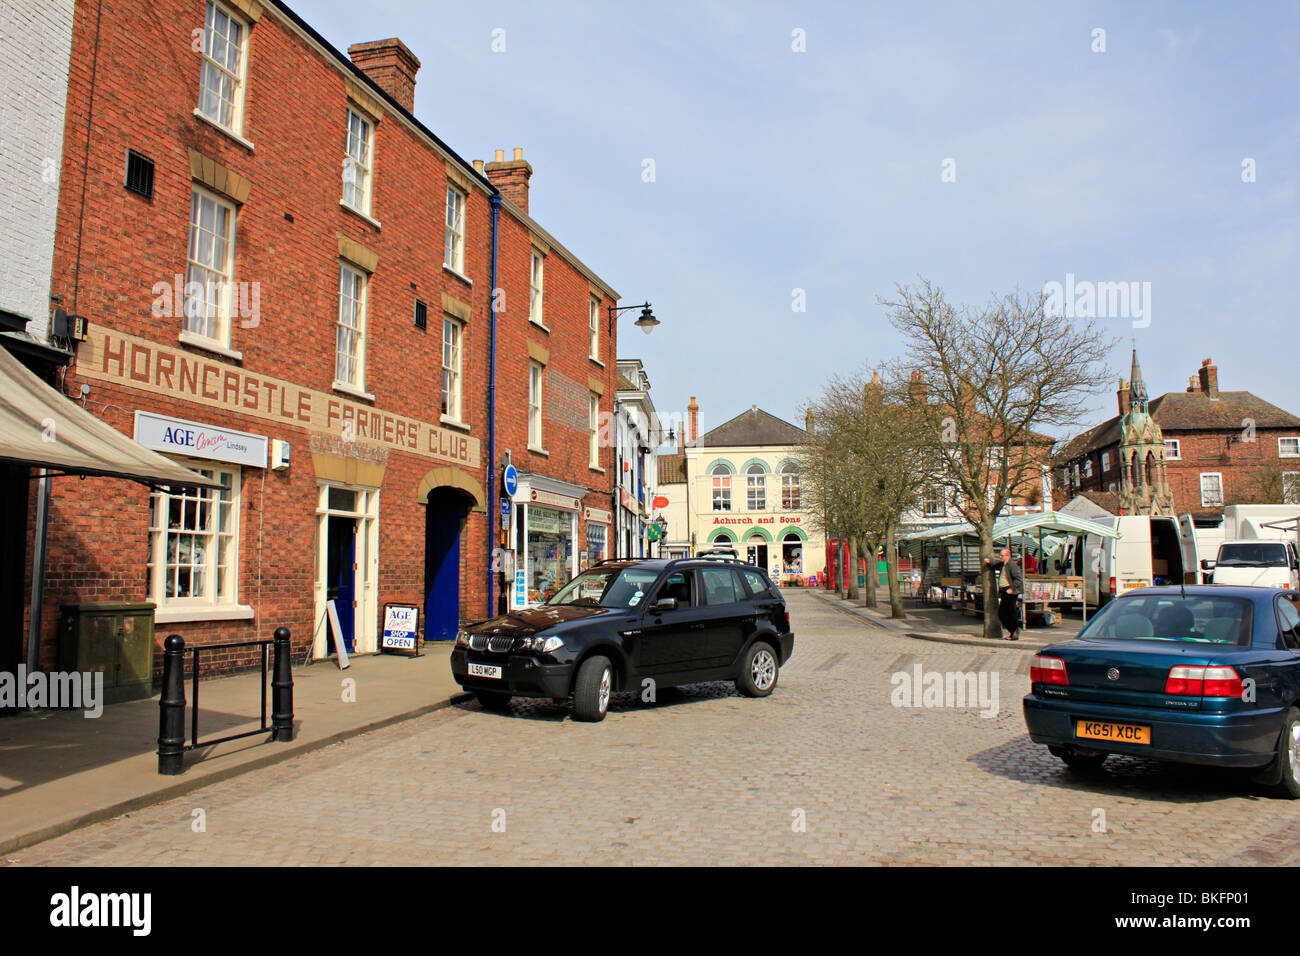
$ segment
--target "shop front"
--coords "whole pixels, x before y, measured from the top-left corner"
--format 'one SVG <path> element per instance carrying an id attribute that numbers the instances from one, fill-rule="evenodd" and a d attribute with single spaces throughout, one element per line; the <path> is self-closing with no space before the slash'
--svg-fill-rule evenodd
<path id="1" fill-rule="evenodd" d="M 515 512 L 515 579 L 510 602 L 512 610 L 543 603 L 579 573 L 579 524 L 580 502 L 587 489 L 569 483 L 539 475 L 520 475 L 514 500 Z"/>
<path id="2" fill-rule="evenodd" d="M 586 547 L 581 558 L 581 570 L 589 568 L 610 557 L 609 548 L 612 518 L 611 511 L 588 507 L 583 509 L 586 537 Z"/>

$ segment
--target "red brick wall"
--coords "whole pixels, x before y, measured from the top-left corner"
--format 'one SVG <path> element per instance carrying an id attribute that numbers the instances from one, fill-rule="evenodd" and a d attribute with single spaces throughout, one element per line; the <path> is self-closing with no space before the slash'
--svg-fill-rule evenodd
<path id="1" fill-rule="evenodd" d="M 196 117 L 201 59 L 190 47 L 191 31 L 202 26 L 204 4 L 198 0 L 124 0 L 103 6 L 89 149 L 87 135 L 97 7 L 77 6 L 53 285 L 64 306 L 98 325 L 223 361 L 177 342 L 182 318 L 152 315 L 153 285 L 185 272 L 192 176 L 186 148 L 190 146 L 251 181 L 251 192 L 237 214 L 234 281 L 260 283 L 260 323 L 250 329 L 233 320 L 230 346 L 242 353 L 241 369 L 329 393 L 334 374 L 339 259 L 337 233 L 359 241 L 379 256 L 368 286 L 366 385 L 375 409 L 438 423 L 443 292 L 472 305 L 463 340 L 463 416 L 480 446 L 481 465 L 466 474 L 486 491 L 488 484 L 487 384 L 491 235 L 489 195 L 472 188 L 467 213 L 466 282 L 442 267 L 447 160 L 390 113 L 375 128 L 374 225 L 340 206 L 347 100 L 344 75 L 268 10 L 251 31 L 243 133 L 252 150 Z M 159 638 L 175 630 L 192 643 L 269 637 L 276 626 L 290 626 L 299 652 L 313 636 L 317 483 L 305 429 L 84 378 L 91 388 L 85 407 L 128 435 L 137 408 L 289 440 L 293 461 L 287 472 L 244 468 L 238 600 L 257 608 L 257 620 L 158 625 Z M 586 359 L 588 281 L 555 252 L 547 260 L 548 335 L 528 326 L 527 231 L 503 211 L 502 281 L 510 311 L 499 316 L 497 450 L 511 447 L 518 467 L 606 489 L 591 501 L 607 508 L 609 480 L 587 469 L 587 435 L 546 422 L 550 459 L 527 460 L 527 340 L 543 341 L 550 350 L 552 367 L 586 386 L 588 374 L 605 375 L 605 402 L 613 402 L 613 345 L 605 340 L 605 370 Z M 43 660 L 51 662 L 60 602 L 147 598 L 149 491 L 126 481 L 57 479 L 50 517 Z M 422 476 L 447 462 L 393 450 L 380 491 L 379 601 L 423 602 L 425 505 L 415 499 Z M 486 616 L 489 530 L 484 514 L 473 512 L 462 535 L 462 618 Z M 122 188 L 127 148 L 156 161 L 153 199 L 147 200 Z M 428 331 L 413 327 L 414 297 L 428 303 Z M 73 372 L 65 385 L 69 395 L 84 381 Z"/>

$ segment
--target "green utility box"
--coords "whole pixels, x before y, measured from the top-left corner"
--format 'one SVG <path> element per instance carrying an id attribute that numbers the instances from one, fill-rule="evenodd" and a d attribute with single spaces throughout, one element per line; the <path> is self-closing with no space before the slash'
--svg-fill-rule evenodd
<path id="1" fill-rule="evenodd" d="M 151 697 L 154 650 L 154 603 L 101 602 L 62 605 L 59 635 L 59 670 L 66 672 L 104 672 L 104 703 L 112 703 Z"/>

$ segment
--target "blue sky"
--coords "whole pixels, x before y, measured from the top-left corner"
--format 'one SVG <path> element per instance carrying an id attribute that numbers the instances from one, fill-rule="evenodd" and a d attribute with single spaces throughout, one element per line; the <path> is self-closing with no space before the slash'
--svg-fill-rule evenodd
<path id="1" fill-rule="evenodd" d="M 623 294 L 625 305 L 649 299 L 663 324 L 647 337 L 622 319 L 619 356 L 644 359 L 660 413 L 679 411 L 696 394 L 705 430 L 756 404 L 790 421 L 829 374 L 896 357 L 902 349 L 876 298 L 924 274 L 958 301 L 982 303 L 990 294 L 1066 280 L 1151 282 L 1151 325 L 1137 330 L 1122 317 L 1103 323 L 1123 340 L 1112 356 L 1112 371 L 1127 374 L 1130 337 L 1134 335 L 1150 392 L 1181 391 L 1204 357 L 1214 357 L 1223 390 L 1247 390 L 1300 415 L 1296 369 L 1297 195 L 1300 130 L 1294 51 L 1300 44 L 1300 6 L 1281 3 L 651 3 L 437 3 L 371 0 L 360 18 L 355 0 L 294 0 L 294 9 L 336 46 L 398 35 L 421 60 L 415 113 L 467 159 L 519 146 L 534 168 L 529 206 L 535 218 Z M 1097 397 L 1082 427 L 1114 412 L 1113 388 Z M 806 313 L 792 311 L 794 289 L 806 290 Z M 1241 181 L 1245 158 L 1255 162 L 1256 182 Z M 942 163 L 955 160 L 956 181 L 942 182 Z M 806 53 L 791 50 L 794 30 L 804 30 Z M 1092 52 L 1096 28 L 1105 29 L 1105 52 Z M 491 51 L 497 28 L 505 30 L 505 53 Z M 654 160 L 655 182 L 642 181 L 643 160 Z"/>

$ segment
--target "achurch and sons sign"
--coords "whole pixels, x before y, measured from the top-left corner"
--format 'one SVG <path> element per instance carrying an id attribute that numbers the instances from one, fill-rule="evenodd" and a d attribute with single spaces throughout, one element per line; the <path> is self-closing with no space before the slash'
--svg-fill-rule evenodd
<path id="1" fill-rule="evenodd" d="M 368 441 L 401 451 L 477 469 L 480 463 L 480 441 L 476 438 L 269 376 L 251 374 L 242 368 L 184 350 L 92 325 L 83 346 L 76 372 L 82 376 L 287 425 L 347 436 L 348 441 Z M 228 432 L 248 438 L 247 433 Z"/>

